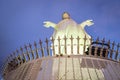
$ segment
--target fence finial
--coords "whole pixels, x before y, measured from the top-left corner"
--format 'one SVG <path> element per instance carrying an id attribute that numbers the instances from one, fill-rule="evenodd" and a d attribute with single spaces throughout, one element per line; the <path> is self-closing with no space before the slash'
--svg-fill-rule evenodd
<path id="1" fill-rule="evenodd" d="M 73 43 L 73 39 L 74 39 L 72 35 L 71 36 L 70 38 L 71 42 L 71 54 L 73 54 L 73 48 L 74 44 Z"/>
<path id="2" fill-rule="evenodd" d="M 112 60 L 113 53 L 114 51 L 115 41 L 113 41 L 111 50 L 110 51 L 110 57 Z"/>
<path id="3" fill-rule="evenodd" d="M 50 56 L 49 47 L 48 42 L 49 44 L 49 41 L 46 37 L 46 42 L 45 40 L 46 43 L 47 55 Z"/>
<path id="4" fill-rule="evenodd" d="M 79 50 L 80 46 L 79 39 L 80 41 L 80 37 L 79 36 L 75 39 L 77 39 L 77 53 L 80 54 Z"/>
<path id="5" fill-rule="evenodd" d="M 36 58 L 39 58 L 37 46 L 37 44 L 34 40 L 34 45 L 36 54 Z M 34 56 L 34 51 L 33 54 Z"/>
<path id="6" fill-rule="evenodd" d="M 32 54 L 32 59 L 34 59 L 34 53 L 32 49 L 32 46 L 29 42 L 30 53 Z"/>
<path id="7" fill-rule="evenodd" d="M 51 40 L 52 42 L 52 46 L 53 54 L 51 55 L 55 55 L 55 47 L 54 42 L 55 40 L 53 36 L 52 36 Z"/>
<path id="8" fill-rule="evenodd" d="M 24 49 L 25 48 L 28 59 L 29 60 L 30 60 L 30 56 L 28 50 L 27 45 L 24 45 Z"/>
<path id="9" fill-rule="evenodd" d="M 117 61 L 119 50 L 120 44 L 118 42 L 117 47 L 115 58 Z"/>
<path id="10" fill-rule="evenodd" d="M 86 55 L 85 51 L 86 47 L 86 43 L 87 39 L 86 34 L 83 39 L 84 39 L 83 50 L 83 54 Z"/>
<path id="11" fill-rule="evenodd" d="M 44 57 L 44 53 L 43 49 L 42 42 L 43 41 L 39 40 L 40 48 L 42 55 L 42 57 Z"/>
<path id="12" fill-rule="evenodd" d="M 61 40 L 59 36 L 58 37 L 57 41 L 58 39 L 58 54 L 61 54 L 61 49 L 60 40 Z"/>

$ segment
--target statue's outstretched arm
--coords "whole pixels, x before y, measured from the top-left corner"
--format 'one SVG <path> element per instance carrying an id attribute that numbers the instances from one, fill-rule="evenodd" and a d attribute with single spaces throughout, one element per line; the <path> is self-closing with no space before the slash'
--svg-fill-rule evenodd
<path id="1" fill-rule="evenodd" d="M 79 27 L 82 27 L 84 29 L 85 26 L 90 26 L 94 24 L 93 21 L 94 20 L 87 20 L 79 24 Z"/>
<path id="2" fill-rule="evenodd" d="M 44 21 L 43 24 L 44 22 L 44 27 L 48 28 L 51 27 L 55 29 L 57 28 L 55 23 L 48 21 Z"/>

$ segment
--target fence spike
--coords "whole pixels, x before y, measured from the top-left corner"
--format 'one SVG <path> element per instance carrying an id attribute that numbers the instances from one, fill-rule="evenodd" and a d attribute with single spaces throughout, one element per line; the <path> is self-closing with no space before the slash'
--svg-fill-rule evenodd
<path id="1" fill-rule="evenodd" d="M 29 45 L 30 51 L 32 55 L 32 59 L 34 59 L 34 53 L 32 49 L 32 45 L 29 43 Z"/>
<path id="2" fill-rule="evenodd" d="M 57 41 L 58 39 L 58 54 L 61 54 L 61 46 L 60 48 L 61 44 L 60 46 L 60 40 L 61 40 L 59 36 L 58 37 Z"/>
<path id="3" fill-rule="evenodd" d="M 43 41 L 39 40 L 40 48 L 42 55 L 42 57 L 44 57 L 44 53 L 42 45 L 42 42 Z"/>
<path id="4" fill-rule="evenodd" d="M 13 57 L 15 57 L 15 53 L 16 54 L 14 50 L 12 53 Z"/>
<path id="5" fill-rule="evenodd" d="M 105 38 L 103 38 L 102 43 L 106 42 L 105 41 Z"/>
<path id="6" fill-rule="evenodd" d="M 79 52 L 79 48 L 80 42 L 79 44 L 80 37 L 79 36 L 75 39 L 77 39 L 77 54 L 81 54 Z"/>
<path id="7" fill-rule="evenodd" d="M 110 40 L 108 40 L 108 44 L 110 44 Z"/>
<path id="8" fill-rule="evenodd" d="M 107 45 L 108 43 L 108 48 L 106 50 L 105 57 L 107 60 L 108 56 L 108 53 L 110 49 L 110 40 L 108 40 Z"/>
<path id="9" fill-rule="evenodd" d="M 14 51 L 13 53 L 13 59 L 18 62 L 16 57 L 16 53 Z"/>
<path id="10" fill-rule="evenodd" d="M 10 54 L 10 57 L 13 61 L 13 56 L 14 55 Z"/>
<path id="11" fill-rule="evenodd" d="M 71 42 L 71 54 L 73 54 L 73 39 L 74 39 L 72 35 L 71 36 L 70 38 Z"/>
<path id="12" fill-rule="evenodd" d="M 66 55 L 67 53 L 67 38 L 65 34 L 64 36 L 64 49 Z"/>
<path id="13" fill-rule="evenodd" d="M 117 60 L 119 48 L 120 46 L 118 42 L 116 53 L 115 56 L 116 61 Z"/>
<path id="14" fill-rule="evenodd" d="M 47 55 L 50 56 L 48 43 L 49 41 L 46 37 L 46 42 L 45 40 L 46 43 Z"/>
<path id="15" fill-rule="evenodd" d="M 16 51 L 19 55 L 19 50 L 17 49 L 16 50 Z"/>
<path id="16" fill-rule="evenodd" d="M 22 53 L 21 52 L 22 56 L 23 59 L 24 59 L 24 61 L 22 60 L 22 61 L 24 64 L 27 60 L 25 56 L 25 54 L 22 47 L 20 47 L 20 49 Z"/>
<path id="17" fill-rule="evenodd" d="M 55 39 L 54 40 L 53 35 L 51 39 L 52 43 L 52 50 L 53 54 L 51 55 L 55 55 L 55 47 L 54 43 Z"/>
<path id="18" fill-rule="evenodd" d="M 23 64 L 22 59 L 22 58 L 18 49 L 16 49 L 17 55 L 17 59 L 20 65 L 22 62 Z M 23 49 L 24 48 L 20 47 L 21 52 L 23 53 Z"/>
<path id="19" fill-rule="evenodd" d="M 34 42 L 34 46 L 37 47 L 37 44 L 35 40 Z"/>
<path id="20" fill-rule="evenodd" d="M 97 37 L 96 42 L 97 44 L 99 41 L 99 37 Z"/>
<path id="21" fill-rule="evenodd" d="M 86 55 L 85 51 L 86 47 L 86 41 L 87 39 L 86 34 L 83 39 L 84 39 L 83 50 L 83 54 Z"/>
<path id="22" fill-rule="evenodd" d="M 110 57 L 112 60 L 113 53 L 114 51 L 115 41 L 113 41 L 112 46 L 112 48 L 110 52 Z"/>
<path id="23" fill-rule="evenodd" d="M 103 47 L 105 42 L 105 38 L 103 38 L 102 43 L 102 49 Z"/>
<path id="24" fill-rule="evenodd" d="M 22 62 L 25 63 L 26 61 L 25 55 L 26 54 L 22 53 Z"/>
<path id="25" fill-rule="evenodd" d="M 20 47 L 20 50 L 23 54 L 23 49 L 24 48 Z"/>
<path id="26" fill-rule="evenodd" d="M 88 49 L 89 53 L 88 51 L 88 54 L 90 57 L 92 55 L 91 51 L 92 47 L 91 44 L 92 46 L 92 36 L 90 39 L 90 45 Z"/>
<path id="27" fill-rule="evenodd" d="M 29 47 L 32 48 L 32 46 L 29 42 Z"/>
<path id="28" fill-rule="evenodd" d="M 34 40 L 34 45 L 36 54 L 36 58 L 39 58 L 37 46 L 37 44 Z"/>
<path id="29" fill-rule="evenodd" d="M 24 49 L 25 48 L 28 59 L 29 60 L 30 60 L 30 56 L 28 50 L 27 45 L 24 45 Z"/>

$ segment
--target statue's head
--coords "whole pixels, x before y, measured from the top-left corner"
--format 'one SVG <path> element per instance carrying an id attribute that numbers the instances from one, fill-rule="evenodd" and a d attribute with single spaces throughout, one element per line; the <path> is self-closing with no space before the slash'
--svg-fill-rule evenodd
<path id="1" fill-rule="evenodd" d="M 63 21 L 65 19 L 70 19 L 70 17 L 69 13 L 65 12 L 64 12 L 62 16 Z"/>

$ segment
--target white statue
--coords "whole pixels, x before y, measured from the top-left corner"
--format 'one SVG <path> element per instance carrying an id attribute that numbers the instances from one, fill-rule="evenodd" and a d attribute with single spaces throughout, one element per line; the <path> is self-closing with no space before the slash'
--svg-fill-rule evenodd
<path id="1" fill-rule="evenodd" d="M 65 46 L 64 41 L 64 40 L 65 35 L 68 39 L 67 40 L 67 54 L 72 54 L 71 51 L 70 47 L 71 48 L 69 45 L 71 45 L 71 41 L 70 39 L 72 34 L 73 39 L 74 37 L 73 44 L 75 44 L 74 48 L 73 46 L 73 52 L 74 50 L 73 54 L 78 54 L 77 52 L 76 48 L 77 49 L 76 43 L 77 45 L 77 39 L 76 39 L 79 35 L 80 41 L 79 39 L 80 45 L 79 43 L 80 47 L 79 52 L 80 52 L 79 54 L 83 54 L 83 49 L 84 39 L 83 39 L 85 36 L 86 34 L 87 42 L 86 40 L 86 45 L 89 45 L 90 44 L 90 40 L 91 36 L 87 34 L 85 30 L 84 29 L 85 26 L 90 26 L 94 24 L 92 21 L 93 20 L 87 20 L 79 24 L 78 24 L 73 20 L 71 19 L 69 14 L 66 12 L 64 12 L 62 16 L 62 22 L 61 20 L 58 24 L 52 23 L 54 22 L 46 21 L 44 22 L 44 26 L 47 28 L 51 27 L 54 28 L 54 32 L 52 36 L 55 40 L 55 45 L 57 45 L 57 47 L 55 49 L 56 54 L 66 54 L 64 48 L 64 44 Z M 61 40 L 60 41 L 61 49 L 61 53 L 58 53 L 58 38 L 59 36 Z"/>

